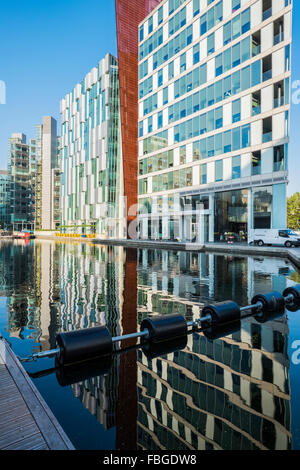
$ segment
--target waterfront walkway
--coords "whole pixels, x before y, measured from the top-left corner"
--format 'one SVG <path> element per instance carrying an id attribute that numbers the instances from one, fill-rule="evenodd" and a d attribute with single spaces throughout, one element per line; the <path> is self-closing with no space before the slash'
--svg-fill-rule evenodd
<path id="1" fill-rule="evenodd" d="M 59 424 L 49 408 L 28 376 L 26 372 L 6 342 L 0 336 L 0 450 L 74 450 L 73 446 Z"/>

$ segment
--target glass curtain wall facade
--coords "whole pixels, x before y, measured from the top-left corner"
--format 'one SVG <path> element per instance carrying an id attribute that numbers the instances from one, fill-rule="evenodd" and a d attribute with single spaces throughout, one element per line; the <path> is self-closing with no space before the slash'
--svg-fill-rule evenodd
<path id="1" fill-rule="evenodd" d="M 123 238 L 124 234 L 123 184 L 119 94 L 119 77 L 117 61 L 112 55 L 108 54 L 86 76 L 61 102 L 62 131 L 60 150 L 61 186 L 61 229 L 62 233 L 87 234 L 96 234 L 101 237 Z"/>
<path id="2" fill-rule="evenodd" d="M 256 228 L 286 228 L 286 194 L 289 133 L 292 17 L 292 0 L 274 0 L 267 3 L 263 0 L 236 2 L 231 0 L 211 1 L 162 1 L 139 25 L 139 41 L 138 160 L 139 238 L 168 239 L 203 242 L 224 240 L 228 235 L 235 241 L 247 241 L 249 231 Z M 257 202 L 259 192 L 263 194 L 268 206 Z M 198 205 L 191 205 L 192 197 L 200 201 Z M 204 206 L 200 200 L 204 197 L 209 202 Z"/>
<path id="3" fill-rule="evenodd" d="M 10 224 L 10 198 L 11 180 L 8 171 L 0 170 L 0 230 L 5 230 L 9 228 Z"/>
<path id="4" fill-rule="evenodd" d="M 32 185 L 32 171 L 35 171 L 35 164 L 31 165 L 30 154 L 30 147 L 26 142 L 26 136 L 23 134 L 13 134 L 9 140 L 8 170 L 11 178 L 10 207 L 10 225 L 13 231 L 30 230 L 34 229 L 34 197 Z"/>

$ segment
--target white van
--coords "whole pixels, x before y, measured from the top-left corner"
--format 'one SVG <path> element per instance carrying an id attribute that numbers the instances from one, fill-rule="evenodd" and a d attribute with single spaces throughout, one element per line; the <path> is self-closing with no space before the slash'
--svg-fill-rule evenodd
<path id="1" fill-rule="evenodd" d="M 300 246 L 300 238 L 293 230 L 289 229 L 258 229 L 254 230 L 250 230 L 248 243 L 260 246 L 269 245 L 273 245 L 284 246 L 288 248 Z"/>

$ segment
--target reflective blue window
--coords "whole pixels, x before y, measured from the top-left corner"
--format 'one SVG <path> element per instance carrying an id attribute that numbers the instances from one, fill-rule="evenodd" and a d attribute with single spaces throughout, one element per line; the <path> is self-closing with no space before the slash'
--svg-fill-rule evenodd
<path id="1" fill-rule="evenodd" d="M 219 160 L 215 162 L 215 181 L 218 182 L 222 181 L 223 179 L 223 160 Z"/>
<path id="2" fill-rule="evenodd" d="M 241 157 L 239 156 L 234 156 L 232 159 L 232 179 L 239 179 L 241 176 Z"/>
<path id="3" fill-rule="evenodd" d="M 251 85 L 252 87 L 257 85 L 257 84 L 261 83 L 261 60 L 258 60 L 251 65 Z"/>
<path id="4" fill-rule="evenodd" d="M 163 115 L 162 111 L 158 113 L 158 128 L 160 129 L 163 125 Z"/>
<path id="5" fill-rule="evenodd" d="M 232 130 L 232 151 L 239 150 L 241 147 L 241 136 L 240 129 L 239 127 Z"/>
<path id="6" fill-rule="evenodd" d="M 199 44 L 196 44 L 193 49 L 193 63 L 194 65 L 198 63 L 199 63 L 200 57 L 200 48 Z"/>
<path id="7" fill-rule="evenodd" d="M 245 148 L 250 146 L 250 124 L 243 126 L 241 132 L 242 144 L 242 148 Z"/>
<path id="8" fill-rule="evenodd" d="M 241 119 L 241 100 L 239 99 L 232 102 L 232 122 L 235 123 L 240 121 Z"/>

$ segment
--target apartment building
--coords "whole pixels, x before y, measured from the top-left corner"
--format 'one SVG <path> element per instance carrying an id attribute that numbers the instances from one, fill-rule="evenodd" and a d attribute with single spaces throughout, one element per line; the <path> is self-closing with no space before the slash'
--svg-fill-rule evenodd
<path id="1" fill-rule="evenodd" d="M 57 122 L 52 116 L 44 116 L 42 124 L 37 124 L 35 131 L 35 139 L 31 139 L 31 160 L 35 162 L 35 167 L 34 178 L 32 184 L 34 188 L 35 200 L 35 226 L 36 230 L 55 230 L 60 223 L 59 205 L 60 187 L 59 150 L 59 139 L 57 136 Z"/>
<path id="2" fill-rule="evenodd" d="M 139 114 L 138 184 L 140 237 L 145 238 L 209 242 L 229 240 L 247 241 L 249 230 L 257 228 L 275 228 L 286 227 L 286 190 L 288 174 L 292 18 L 292 0 L 192 0 L 188 1 L 168 0 L 160 3 L 139 25 Z"/>
<path id="3" fill-rule="evenodd" d="M 82 234 L 95 233 L 102 238 L 113 237 L 120 238 L 124 237 L 123 178 L 123 170 L 121 140 L 119 92 L 119 82 L 117 60 L 108 53 L 61 102 L 62 133 L 60 150 L 61 188 L 61 223 L 63 232 Z"/>

